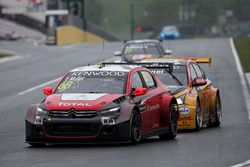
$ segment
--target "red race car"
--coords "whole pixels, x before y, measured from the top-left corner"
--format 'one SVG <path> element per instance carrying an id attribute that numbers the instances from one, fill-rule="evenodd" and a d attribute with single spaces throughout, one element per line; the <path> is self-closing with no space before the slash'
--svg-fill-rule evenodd
<path id="1" fill-rule="evenodd" d="M 129 142 L 137 144 L 145 137 L 158 135 L 162 139 L 174 139 L 177 134 L 177 124 L 179 113 L 177 102 L 174 96 L 170 94 L 166 87 L 147 69 L 143 67 L 127 65 L 101 65 L 79 67 L 67 73 L 53 91 L 50 87 L 42 89 L 47 96 L 40 104 L 31 105 L 28 109 L 25 120 L 26 124 L 26 142 L 33 146 L 42 146 L 51 143 L 73 143 L 106 142 Z"/>

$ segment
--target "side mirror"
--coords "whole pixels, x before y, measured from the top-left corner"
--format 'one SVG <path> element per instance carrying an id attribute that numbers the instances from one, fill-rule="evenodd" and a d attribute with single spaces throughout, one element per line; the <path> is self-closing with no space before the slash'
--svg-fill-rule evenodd
<path id="1" fill-rule="evenodd" d="M 121 56 L 122 55 L 121 51 L 116 51 L 115 53 L 114 51 L 114 56 Z"/>
<path id="2" fill-rule="evenodd" d="M 207 82 L 204 78 L 198 77 L 196 77 L 193 81 L 193 86 L 203 86 L 207 84 Z"/>
<path id="3" fill-rule="evenodd" d="M 167 48 L 164 52 L 164 55 L 171 56 L 173 53 L 173 51 L 168 49 Z"/>
<path id="4" fill-rule="evenodd" d="M 48 96 L 52 94 L 53 93 L 53 89 L 50 87 L 47 87 L 43 88 L 43 93 Z"/>
<path id="5" fill-rule="evenodd" d="M 145 88 L 136 88 L 133 93 L 134 96 L 137 97 L 135 96 L 140 96 L 146 94 L 147 93 L 147 89 Z"/>

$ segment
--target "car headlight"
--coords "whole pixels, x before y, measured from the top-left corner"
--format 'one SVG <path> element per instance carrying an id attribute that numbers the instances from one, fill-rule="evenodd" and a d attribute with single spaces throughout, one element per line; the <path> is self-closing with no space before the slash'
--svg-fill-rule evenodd
<path id="1" fill-rule="evenodd" d="M 183 104 L 185 100 L 185 93 L 184 95 L 177 97 L 177 101 L 178 105 Z"/>
<path id="2" fill-rule="evenodd" d="M 34 121 L 35 126 L 36 125 L 42 125 L 43 124 L 43 120 L 47 113 L 47 111 L 38 107 L 37 110 Z"/>
<path id="3" fill-rule="evenodd" d="M 114 108 L 113 108 L 105 110 L 100 111 L 101 115 L 112 115 L 116 114 L 120 112 L 120 107 L 116 107 Z"/>
<path id="4" fill-rule="evenodd" d="M 39 107 L 37 107 L 37 114 L 47 114 L 47 110 L 42 109 Z"/>
<path id="5" fill-rule="evenodd" d="M 177 31 L 175 34 L 176 37 L 179 37 L 180 35 Z"/>

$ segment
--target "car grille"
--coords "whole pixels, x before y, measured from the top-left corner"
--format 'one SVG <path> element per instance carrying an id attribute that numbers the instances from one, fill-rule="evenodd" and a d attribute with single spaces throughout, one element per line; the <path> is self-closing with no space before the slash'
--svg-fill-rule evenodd
<path id="1" fill-rule="evenodd" d="M 87 118 L 92 117 L 99 115 L 97 113 L 97 111 L 82 111 L 71 109 L 72 110 L 62 111 L 64 110 L 58 111 L 50 111 L 49 114 L 50 117 L 59 118 L 57 117 L 66 118 L 79 118 L 84 117 L 82 118 L 89 117 Z"/>
<path id="2" fill-rule="evenodd" d="M 98 134 L 100 127 L 100 125 L 90 124 L 69 124 L 63 123 L 65 124 L 59 123 L 55 123 L 53 124 L 49 124 L 45 125 L 45 128 L 48 135 L 53 136 L 95 136 Z"/>

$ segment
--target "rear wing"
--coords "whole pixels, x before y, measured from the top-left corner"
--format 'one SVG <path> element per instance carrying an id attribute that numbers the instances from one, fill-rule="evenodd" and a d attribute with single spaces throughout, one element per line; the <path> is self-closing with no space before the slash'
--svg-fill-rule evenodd
<path id="1" fill-rule="evenodd" d="M 142 60 L 149 60 L 147 61 L 153 60 L 151 61 L 155 60 L 159 60 L 157 61 L 164 60 L 189 60 L 193 61 L 197 63 L 201 63 L 208 64 L 210 67 L 212 63 L 212 58 L 208 57 L 190 57 L 192 58 L 188 57 L 190 58 L 146 58 Z"/>
<path id="2" fill-rule="evenodd" d="M 141 66 L 147 68 L 164 68 L 170 73 L 172 73 L 173 69 L 173 63 L 169 62 L 144 62 L 128 63 L 123 63 L 107 62 L 102 62 L 101 65 L 101 67 L 105 67 L 105 65 L 134 65 Z"/>

